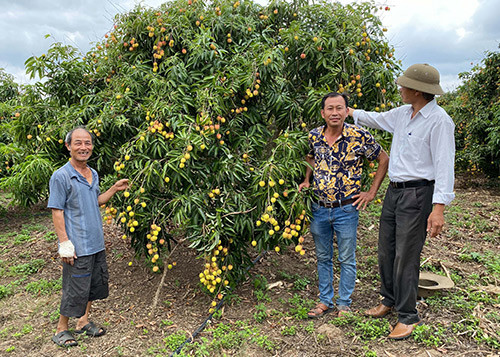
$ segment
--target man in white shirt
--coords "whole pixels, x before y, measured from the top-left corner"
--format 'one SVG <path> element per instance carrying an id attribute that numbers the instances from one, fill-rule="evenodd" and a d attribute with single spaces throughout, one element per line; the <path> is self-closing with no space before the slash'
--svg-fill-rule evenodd
<path id="1" fill-rule="evenodd" d="M 420 255 L 428 232 L 432 238 L 440 233 L 444 223 L 444 207 L 453 200 L 455 142 L 454 137 L 454 123 L 447 113 L 437 105 L 434 95 L 439 95 L 444 93 L 439 84 L 439 72 L 433 67 L 427 64 L 416 64 L 409 67 L 397 81 L 403 102 L 409 104 L 381 113 L 349 109 L 349 115 L 353 116 L 355 124 L 383 130 L 393 133 L 389 167 L 389 177 L 391 181 L 386 194 L 380 221 L 378 253 L 382 301 L 379 305 L 366 311 L 365 314 L 374 317 L 383 317 L 394 308 L 398 313 L 398 322 L 388 337 L 397 340 L 409 337 L 420 320 L 416 307 L 420 261 Z"/>

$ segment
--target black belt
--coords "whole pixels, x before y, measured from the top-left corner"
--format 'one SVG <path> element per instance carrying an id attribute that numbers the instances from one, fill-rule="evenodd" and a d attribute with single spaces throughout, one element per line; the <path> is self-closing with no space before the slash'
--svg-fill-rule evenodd
<path id="1" fill-rule="evenodd" d="M 390 182 L 390 186 L 394 188 L 411 188 L 418 187 L 429 186 L 435 183 L 434 179 L 430 181 L 428 180 L 414 180 L 416 181 L 396 182 Z"/>
<path id="2" fill-rule="evenodd" d="M 357 200 L 353 198 L 350 198 L 342 201 L 329 202 L 319 201 L 318 200 L 318 204 L 326 208 L 335 208 L 346 205 L 354 203 Z"/>

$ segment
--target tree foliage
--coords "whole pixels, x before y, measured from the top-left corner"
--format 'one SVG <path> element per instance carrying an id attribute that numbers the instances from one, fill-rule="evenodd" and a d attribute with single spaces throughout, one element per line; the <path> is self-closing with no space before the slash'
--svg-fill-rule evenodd
<path id="1" fill-rule="evenodd" d="M 454 92 L 439 99 L 450 115 L 454 118 L 456 125 L 456 143 L 457 147 L 456 164 L 457 168 L 472 173 L 483 172 L 492 178 L 500 177 L 500 52 L 487 52 L 480 65 L 475 66 L 470 72 L 459 74 L 464 83 Z"/>
<path id="2" fill-rule="evenodd" d="M 396 92 L 393 78 L 399 67 L 386 40 L 374 6 L 368 3 L 343 6 L 338 3 L 274 2 L 264 7 L 251 1 L 212 1 L 181 0 L 167 3 L 156 9 L 137 7 L 131 12 L 116 17 L 114 28 L 83 58 L 71 47 L 56 43 L 43 55 L 26 60 L 27 72 L 44 80 L 25 88 L 16 109 L 21 115 L 12 119 L 9 131 L 23 154 L 10 175 L 2 183 L 3 187 L 12 189 L 19 203 L 29 204 L 46 197 L 48 180 L 52 171 L 68 160 L 62 141 L 65 133 L 77 124 L 85 124 L 96 136 L 92 165 L 101 174 L 104 189 L 120 176 L 131 180 L 130 190 L 118 196 L 106 210 L 106 220 L 120 222 L 132 245 L 156 271 L 174 240 L 184 236 L 205 260 L 199 278 L 208 291 L 215 293 L 241 273 L 253 249 L 264 250 L 294 244 L 300 254 L 302 237 L 307 225 L 307 194 L 297 192 L 297 183 L 303 180 L 308 131 L 323 122 L 319 115 L 321 96 L 331 91 L 348 92 L 351 97 L 351 105 L 376 110 L 391 108 Z"/>

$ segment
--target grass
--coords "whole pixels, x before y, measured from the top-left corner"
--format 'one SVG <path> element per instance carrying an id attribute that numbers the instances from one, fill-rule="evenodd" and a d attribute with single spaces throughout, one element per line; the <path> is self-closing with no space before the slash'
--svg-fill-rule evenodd
<path id="1" fill-rule="evenodd" d="M 300 320 L 304 320 L 309 318 L 307 314 L 310 309 L 315 306 L 315 301 L 307 298 L 304 298 L 297 294 L 294 294 L 292 298 L 288 299 L 288 302 L 291 306 L 290 311 L 290 315 L 296 319 Z"/>
<path id="2" fill-rule="evenodd" d="M 44 259 L 36 259 L 27 263 L 16 265 L 9 268 L 9 273 L 13 276 L 28 276 L 36 273 L 45 266 L 46 263 Z"/>
<path id="3" fill-rule="evenodd" d="M 25 287 L 26 291 L 34 295 L 49 295 L 57 292 L 62 289 L 62 277 L 58 279 L 50 280 L 42 279 L 28 283 Z"/>
<path id="4" fill-rule="evenodd" d="M 186 345 L 183 349 L 177 356 L 185 356 L 189 355 L 200 356 L 229 355 L 236 354 L 240 356 L 248 345 L 254 345 L 266 351 L 271 352 L 277 348 L 277 344 L 264 334 L 260 328 L 251 325 L 244 321 L 239 320 L 234 323 L 219 323 L 214 327 L 205 331 L 208 337 L 203 336 L 193 343 Z M 163 339 L 163 346 L 154 347 L 149 349 L 148 352 L 153 355 L 157 355 L 160 353 L 166 353 L 175 351 L 188 337 L 187 333 L 181 331 L 171 334 Z"/>
<path id="5" fill-rule="evenodd" d="M 389 322 L 385 319 L 374 319 L 358 315 L 359 314 L 352 313 L 330 320 L 330 323 L 338 327 L 349 326 L 350 332 L 349 330 L 346 334 L 350 336 L 355 336 L 366 341 L 374 340 L 387 335 L 389 331 Z"/>

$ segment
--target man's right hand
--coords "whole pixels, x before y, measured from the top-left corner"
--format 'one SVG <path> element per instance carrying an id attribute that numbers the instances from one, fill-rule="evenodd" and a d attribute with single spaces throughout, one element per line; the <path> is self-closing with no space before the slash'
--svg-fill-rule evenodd
<path id="1" fill-rule="evenodd" d="M 309 188 L 310 186 L 310 182 L 306 181 L 302 182 L 299 186 L 298 189 L 299 193 L 302 189 L 302 188 L 306 187 L 304 188 Z"/>
<path id="2" fill-rule="evenodd" d="M 61 242 L 60 241 L 58 251 L 60 256 L 61 256 L 63 262 L 72 265 L 74 264 L 74 259 L 77 259 L 76 254 L 74 246 L 70 240 L 65 240 Z"/>
<path id="3" fill-rule="evenodd" d="M 62 259 L 63 262 L 72 266 L 74 265 L 74 260 L 77 258 L 76 255 L 75 256 L 70 258 L 64 257 Z"/>

